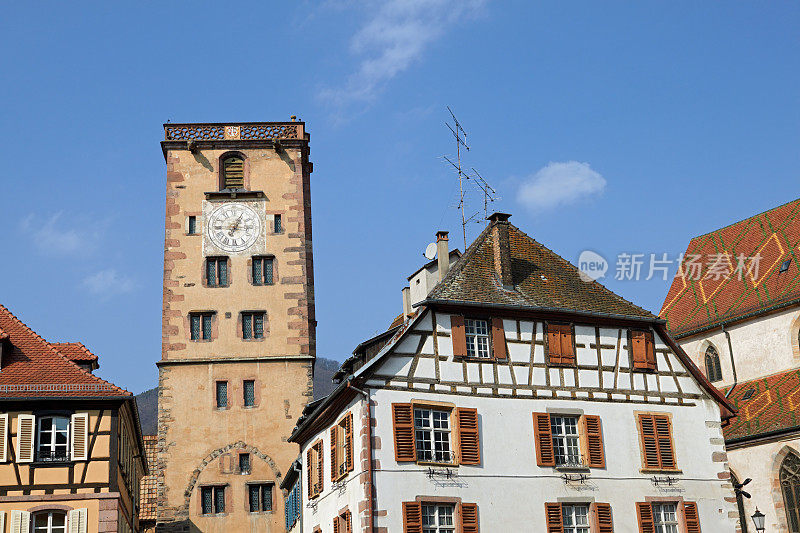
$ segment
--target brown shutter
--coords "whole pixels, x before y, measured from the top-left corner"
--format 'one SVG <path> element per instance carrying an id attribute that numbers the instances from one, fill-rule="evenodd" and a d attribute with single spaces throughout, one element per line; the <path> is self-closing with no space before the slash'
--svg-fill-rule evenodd
<path id="1" fill-rule="evenodd" d="M 534 437 L 536 448 L 537 466 L 555 466 L 555 461 L 552 437 L 552 432 L 550 415 L 546 413 L 533 413 Z"/>
<path id="2" fill-rule="evenodd" d="M 346 468 L 348 472 L 353 471 L 354 467 L 353 454 L 353 415 L 351 411 L 345 419 L 345 435 L 346 457 Z"/>
<path id="3" fill-rule="evenodd" d="M 573 333 L 571 325 L 561 325 L 560 328 L 561 364 L 566 364 L 571 365 L 575 362 Z"/>
<path id="4" fill-rule="evenodd" d="M 587 445 L 586 455 L 587 461 L 587 466 L 595 468 L 605 468 L 604 447 L 602 432 L 602 424 L 599 416 L 593 415 L 583 415 L 583 427 Z"/>
<path id="5" fill-rule="evenodd" d="M 633 361 L 632 361 L 634 369 L 641 370 L 647 369 L 645 332 L 635 330 L 630 332 L 630 339 L 631 347 L 630 351 Z"/>
<path id="6" fill-rule="evenodd" d="M 477 504 L 473 503 L 461 503 L 461 513 L 462 527 L 461 531 L 464 533 L 479 533 L 478 510 Z"/>
<path id="7" fill-rule="evenodd" d="M 460 356 L 464 357 L 467 355 L 464 317 L 460 315 L 451 315 L 451 339 L 453 347 L 453 354 L 456 356 Z"/>
<path id="8" fill-rule="evenodd" d="M 683 517 L 686 529 L 686 533 L 701 533 L 698 510 L 695 502 L 684 501 L 681 506 L 682 508 Z"/>
<path id="9" fill-rule="evenodd" d="M 320 440 L 317 445 L 317 455 L 318 465 L 317 470 L 318 494 L 323 491 L 324 483 L 324 459 L 323 444 Z"/>
<path id="10" fill-rule="evenodd" d="M 417 502 L 403 502 L 403 517 L 404 533 L 422 533 L 421 503 Z"/>
<path id="11" fill-rule="evenodd" d="M 652 511 L 652 508 L 649 502 L 637 502 L 636 505 L 640 533 L 655 533 L 655 529 Z"/>
<path id="12" fill-rule="evenodd" d="M 463 465 L 479 465 L 481 461 L 480 454 L 480 444 L 477 409 L 472 408 L 457 408 L 456 413 L 459 435 L 459 463 Z"/>
<path id="13" fill-rule="evenodd" d="M 352 533 L 352 520 L 351 513 L 348 509 L 348 511 L 346 511 L 344 516 L 345 518 L 345 532 L 348 533 Z"/>
<path id="14" fill-rule="evenodd" d="M 314 497 L 313 488 L 313 480 L 312 455 L 313 447 L 307 450 L 307 473 L 308 495 L 309 500 Z"/>
<path id="15" fill-rule="evenodd" d="M 612 513 L 610 504 L 604 503 L 594 503 L 595 527 L 597 533 L 613 533 L 613 528 Z"/>
<path id="16" fill-rule="evenodd" d="M 657 469 L 661 468 L 661 462 L 659 457 L 654 418 L 653 415 L 639 414 L 639 426 L 641 439 L 643 450 L 645 467 L 649 469 Z"/>
<path id="17" fill-rule="evenodd" d="M 652 331 L 646 331 L 645 334 L 645 362 L 648 369 L 653 370 L 657 369 L 654 343 L 654 339 Z"/>
<path id="18" fill-rule="evenodd" d="M 664 469 L 676 469 L 676 464 L 674 454 L 671 432 L 671 424 L 668 415 L 654 415 L 656 437 L 660 462 L 660 467 Z"/>
<path id="19" fill-rule="evenodd" d="M 394 435 L 395 459 L 399 462 L 412 462 L 416 460 L 415 445 L 413 414 L 413 408 L 411 403 L 396 403 L 392 404 Z"/>
<path id="20" fill-rule="evenodd" d="M 548 362 L 551 364 L 561 364 L 561 347 L 560 330 L 557 324 L 546 324 L 547 336 Z"/>
<path id="21" fill-rule="evenodd" d="M 545 503 L 547 529 L 547 533 L 563 533 L 563 521 L 561 503 Z"/>
<path id="22" fill-rule="evenodd" d="M 333 520 L 333 529 L 334 533 L 340 533 L 340 526 L 339 528 L 340 520 L 340 516 L 335 516 Z"/>
<path id="23" fill-rule="evenodd" d="M 503 323 L 503 318 L 492 318 L 492 340 L 493 354 L 496 359 L 506 359 L 507 357 L 505 334 Z"/>
<path id="24" fill-rule="evenodd" d="M 334 481 L 339 477 L 337 467 L 337 441 L 338 425 L 334 425 L 330 430 L 330 438 L 331 442 L 330 447 L 331 465 L 330 463 L 331 476 L 331 480 Z"/>

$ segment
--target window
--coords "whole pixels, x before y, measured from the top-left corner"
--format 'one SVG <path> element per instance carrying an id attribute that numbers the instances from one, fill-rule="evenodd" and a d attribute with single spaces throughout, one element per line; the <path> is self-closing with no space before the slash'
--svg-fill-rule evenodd
<path id="1" fill-rule="evenodd" d="M 265 256 L 267 257 L 253 257 L 252 262 L 252 279 L 254 285 L 273 285 L 274 257 Z"/>
<path id="2" fill-rule="evenodd" d="M 582 466 L 579 444 L 578 421 L 578 417 L 574 416 L 557 416 L 553 415 L 551 419 L 552 437 L 555 456 L 555 461 L 557 466 Z"/>
<path id="3" fill-rule="evenodd" d="M 228 257 L 208 257 L 206 260 L 206 286 L 211 287 L 227 287 L 229 283 L 228 280 Z"/>
<path id="4" fill-rule="evenodd" d="M 671 430 L 671 424 L 669 416 L 656 414 L 639 414 L 638 417 L 640 437 L 643 449 L 643 461 L 645 469 L 656 470 L 676 470 L 676 465 Z"/>
<path id="5" fill-rule="evenodd" d="M 656 533 L 679 533 L 678 527 L 677 508 L 676 503 L 655 503 L 652 505 L 653 511 L 653 520 Z"/>
<path id="6" fill-rule="evenodd" d="M 193 235 L 197 234 L 196 227 L 196 216 L 188 216 L 187 225 L 187 234 L 192 235 Z"/>
<path id="7" fill-rule="evenodd" d="M 216 405 L 218 409 L 223 409 L 228 407 L 227 386 L 228 385 L 227 381 L 216 381 Z"/>
<path id="8" fill-rule="evenodd" d="M 697 506 L 696 502 L 684 501 L 673 502 L 665 501 L 639 502 L 636 505 L 640 531 L 649 531 L 655 533 L 696 533 L 701 531 Z M 679 526 L 683 522 L 683 527 Z"/>
<path id="9" fill-rule="evenodd" d="M 414 424 L 417 461 L 448 463 L 453 462 L 450 443 L 450 411 L 422 408 L 414 408 Z"/>
<path id="10" fill-rule="evenodd" d="M 69 452 L 69 434 L 70 418 L 62 416 L 46 416 L 39 417 L 38 434 L 38 442 L 36 458 L 37 461 L 50 462 L 69 461 Z"/>
<path id="11" fill-rule="evenodd" d="M 250 512 L 267 512 L 273 510 L 273 484 L 248 484 L 249 508 Z"/>
<path id="12" fill-rule="evenodd" d="M 239 473 L 245 475 L 250 474 L 251 470 L 251 458 L 249 453 L 242 453 L 238 455 L 239 462 L 238 468 Z"/>
<path id="13" fill-rule="evenodd" d="M 222 179 L 224 189 L 244 189 L 244 161 L 241 157 L 235 156 L 229 156 L 224 159 L 222 163 L 223 181 Z"/>
<path id="14" fill-rule="evenodd" d="M 479 425 L 477 409 L 458 407 L 453 409 L 457 425 L 456 437 L 451 442 L 451 410 L 396 402 L 392 407 L 395 459 L 399 462 L 431 462 L 466 465 L 481 465 Z"/>
<path id="15" fill-rule="evenodd" d="M 611 507 L 608 503 L 567 503 L 547 502 L 545 505 L 546 529 L 548 533 L 607 533 L 614 531 Z M 591 521 L 595 523 L 594 529 L 590 524 L 590 516 L 594 516 Z M 654 533 L 652 528 L 640 530 Z"/>
<path id="16" fill-rule="evenodd" d="M 353 446 L 352 423 L 353 417 L 352 413 L 349 413 L 334 426 L 330 429 L 331 447 L 331 477 L 334 482 L 346 476 L 348 472 L 353 470 Z"/>
<path id="17" fill-rule="evenodd" d="M 779 269 L 779 273 L 782 273 L 788 270 L 791 264 L 791 259 L 786 259 L 781 265 Z"/>
<path id="18" fill-rule="evenodd" d="M 563 414 L 533 413 L 534 433 L 534 438 L 536 445 L 537 466 L 600 468 L 605 468 L 604 447 L 602 429 L 600 417 L 595 415 L 573 415 Z"/>
<path id="19" fill-rule="evenodd" d="M 33 526 L 32 533 L 66 533 L 66 513 L 59 511 L 46 511 L 33 514 Z M 23 531 L 27 530 L 25 525 L 23 525 Z"/>
<path id="20" fill-rule="evenodd" d="M 324 464 L 323 455 L 323 444 L 321 440 L 317 440 L 312 447 L 307 450 L 306 461 L 308 484 L 308 496 L 310 500 L 320 495 L 323 489 L 323 468 Z"/>
<path id="21" fill-rule="evenodd" d="M 790 452 L 786 457 L 781 465 L 779 473 L 779 479 L 789 526 L 790 533 L 800 533 L 800 457 Z"/>
<path id="22" fill-rule="evenodd" d="M 722 380 L 722 375 L 720 359 L 717 351 L 713 345 L 709 345 L 705 353 L 705 360 L 706 374 L 710 382 L 714 382 Z"/>
<path id="23" fill-rule="evenodd" d="M 212 336 L 212 321 L 213 313 L 190 313 L 190 337 L 192 341 L 211 340 Z"/>
<path id="24" fill-rule="evenodd" d="M 568 324 L 558 324 L 546 323 L 547 339 L 547 345 L 548 363 L 551 365 L 575 365 L 575 355 L 574 338 L 572 325 Z"/>
<path id="25" fill-rule="evenodd" d="M 243 402 L 245 407 L 253 407 L 255 404 L 255 380 L 243 380 Z"/>
<path id="26" fill-rule="evenodd" d="M 575 505 L 562 504 L 563 533 L 590 533 L 589 524 L 589 506 L 581 504 Z"/>
<path id="27" fill-rule="evenodd" d="M 220 486 L 207 486 L 201 487 L 201 496 L 202 514 L 206 515 L 213 514 L 220 514 L 225 512 L 225 485 Z"/>
<path id="28" fill-rule="evenodd" d="M 468 357 L 489 357 L 489 330 L 487 321 L 478 319 L 465 319 L 466 352 Z"/>
<path id="29" fill-rule="evenodd" d="M 334 533 L 352 533 L 352 520 L 350 511 L 346 509 L 333 519 L 333 529 Z"/>
<path id="30" fill-rule="evenodd" d="M 632 358 L 633 370 L 644 371 L 656 371 L 656 360 L 654 346 L 654 339 L 652 331 L 636 330 L 631 330 L 628 335 L 629 349 Z"/>
<path id="31" fill-rule="evenodd" d="M 262 339 L 264 336 L 264 324 L 265 312 L 242 312 L 242 338 L 247 340 L 258 339 Z"/>
<path id="32" fill-rule="evenodd" d="M 274 216 L 274 220 L 273 229 L 274 233 L 281 233 L 283 229 L 282 226 L 282 215 L 280 214 L 275 214 Z"/>
<path id="33" fill-rule="evenodd" d="M 287 531 L 291 530 L 299 519 L 301 515 L 302 509 L 301 482 L 300 484 L 299 478 L 294 484 L 285 500 L 285 523 Z"/>
<path id="34" fill-rule="evenodd" d="M 451 504 L 423 504 L 421 508 L 422 510 L 422 529 L 423 533 L 454 533 L 455 529 L 454 514 L 455 506 Z"/>

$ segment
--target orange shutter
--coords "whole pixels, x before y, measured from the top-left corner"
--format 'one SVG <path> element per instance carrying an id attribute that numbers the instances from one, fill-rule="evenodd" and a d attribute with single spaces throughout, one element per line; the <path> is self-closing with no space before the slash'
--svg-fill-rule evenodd
<path id="1" fill-rule="evenodd" d="M 421 505 L 419 502 L 403 502 L 403 515 L 404 533 L 422 533 L 422 528 Z"/>
<path id="2" fill-rule="evenodd" d="M 534 437 L 536 446 L 537 466 L 555 466 L 555 461 L 552 437 L 552 432 L 550 415 L 546 413 L 533 413 Z"/>
<path id="3" fill-rule="evenodd" d="M 560 329 L 558 325 L 552 324 L 546 324 L 547 336 L 548 362 L 551 364 L 561 364 L 561 346 Z"/>
<path id="4" fill-rule="evenodd" d="M 610 504 L 604 503 L 594 503 L 595 527 L 597 533 L 613 533 L 613 528 L 612 513 Z"/>
<path id="5" fill-rule="evenodd" d="M 504 326 L 502 318 L 492 318 L 492 336 L 493 354 L 496 359 L 506 359 L 507 355 Z"/>
<path id="6" fill-rule="evenodd" d="M 655 370 L 657 369 L 653 334 L 650 330 L 645 333 L 645 362 L 649 370 Z"/>
<path id="7" fill-rule="evenodd" d="M 345 529 L 345 533 L 352 533 L 352 521 L 351 514 L 349 510 L 348 510 L 344 513 Z"/>
<path id="8" fill-rule="evenodd" d="M 640 533 L 655 533 L 654 518 L 653 520 L 652 508 L 649 502 L 637 502 L 636 505 Z"/>
<path id="9" fill-rule="evenodd" d="M 451 337 L 453 348 L 453 354 L 456 356 L 460 356 L 465 357 L 467 354 L 465 330 L 464 317 L 460 315 L 451 315 Z"/>
<path id="10" fill-rule="evenodd" d="M 632 358 L 633 368 L 635 369 L 642 370 L 647 369 L 645 331 L 637 331 L 635 330 L 630 332 L 630 340 L 631 346 L 630 351 Z"/>
<path id="11" fill-rule="evenodd" d="M 457 408 L 456 413 L 459 435 L 459 463 L 465 465 L 479 465 L 481 461 L 480 454 L 480 440 L 479 435 L 477 410 L 473 408 Z"/>
<path id="12" fill-rule="evenodd" d="M 317 480 L 318 486 L 317 495 L 323 491 L 324 483 L 324 459 L 323 444 L 321 440 L 320 440 L 315 447 L 316 449 L 318 463 L 316 472 L 317 476 Z"/>
<path id="13" fill-rule="evenodd" d="M 686 528 L 686 533 L 701 533 L 698 510 L 695 502 L 690 502 L 684 501 L 682 504 L 682 509 L 684 521 Z"/>
<path id="14" fill-rule="evenodd" d="M 346 468 L 348 472 L 353 471 L 354 467 L 353 454 L 353 415 L 351 411 L 345 419 L 345 435 L 346 457 Z"/>
<path id="15" fill-rule="evenodd" d="M 339 528 L 340 522 L 340 518 L 339 516 L 335 516 L 333 520 L 333 529 L 334 533 L 340 533 L 340 526 Z"/>
<path id="16" fill-rule="evenodd" d="M 461 503 L 461 513 L 462 527 L 461 531 L 464 533 L 479 533 L 478 512 L 477 504 L 473 503 Z"/>
<path id="17" fill-rule="evenodd" d="M 639 414 L 639 425 L 640 433 L 643 449 L 645 463 L 645 467 L 649 469 L 657 469 L 661 468 L 661 462 L 659 457 L 654 418 L 653 415 Z"/>
<path id="18" fill-rule="evenodd" d="M 584 430 L 587 446 L 587 461 L 589 467 L 598 468 L 605 468 L 604 447 L 602 432 L 602 424 L 599 416 L 593 415 L 583 415 Z"/>
<path id="19" fill-rule="evenodd" d="M 312 455 L 313 447 L 307 450 L 307 473 L 308 495 L 309 499 L 313 498 L 314 494 L 313 489 L 313 481 Z"/>
<path id="20" fill-rule="evenodd" d="M 561 364 L 566 364 L 570 365 L 574 364 L 575 355 L 574 354 L 574 347 L 572 327 L 571 325 L 562 325 L 558 328 L 560 329 L 561 361 Z"/>
<path id="21" fill-rule="evenodd" d="M 338 476 L 337 465 L 337 432 L 338 426 L 333 426 L 330 430 L 330 438 L 331 442 L 330 449 L 331 462 L 330 466 L 331 474 L 331 480 L 333 481 L 337 480 Z"/>
<path id="22" fill-rule="evenodd" d="M 413 414 L 413 408 L 411 403 L 397 403 L 392 405 L 394 432 L 395 460 L 399 462 L 412 462 L 416 460 L 415 445 Z"/>
<path id="23" fill-rule="evenodd" d="M 547 529 L 547 533 L 563 533 L 563 521 L 561 503 L 545 503 Z"/>
<path id="24" fill-rule="evenodd" d="M 669 417 L 665 415 L 654 415 L 656 437 L 660 462 L 660 467 L 664 469 L 676 469 L 676 464 L 674 454 L 671 432 L 671 425 Z"/>

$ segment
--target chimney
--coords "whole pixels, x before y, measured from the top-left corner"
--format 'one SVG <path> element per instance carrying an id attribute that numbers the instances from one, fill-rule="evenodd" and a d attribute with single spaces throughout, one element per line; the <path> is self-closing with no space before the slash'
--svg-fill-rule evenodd
<path id="1" fill-rule="evenodd" d="M 440 231 L 436 232 L 438 268 L 438 276 L 440 281 L 444 278 L 449 270 L 449 240 L 447 231 Z"/>
<path id="2" fill-rule="evenodd" d="M 510 224 L 508 220 L 511 215 L 505 213 L 495 212 L 487 218 L 491 223 L 491 236 L 493 245 L 495 273 L 501 282 L 504 289 L 513 290 L 513 281 L 511 265 L 511 256 L 509 234 L 509 228 Z"/>
<path id="3" fill-rule="evenodd" d="M 411 313 L 411 308 L 410 287 L 404 287 L 402 290 L 402 302 L 404 321 L 407 320 Z"/>

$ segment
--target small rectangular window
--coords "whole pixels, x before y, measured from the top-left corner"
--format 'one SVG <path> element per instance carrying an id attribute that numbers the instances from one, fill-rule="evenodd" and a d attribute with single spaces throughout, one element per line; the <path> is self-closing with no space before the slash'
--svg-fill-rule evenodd
<path id="1" fill-rule="evenodd" d="M 560 416 L 552 415 L 551 419 L 552 437 L 554 449 L 556 466 L 582 466 L 581 460 L 579 443 L 580 437 L 578 429 L 578 417 L 572 416 Z"/>
<path id="2" fill-rule="evenodd" d="M 275 214 L 274 217 L 274 233 L 281 233 L 282 231 L 282 216 L 279 214 Z"/>
<path id="3" fill-rule="evenodd" d="M 206 260 L 206 285 L 209 287 L 228 287 L 228 257 L 208 257 Z"/>
<path id="4" fill-rule="evenodd" d="M 584 504 L 573 505 L 563 504 L 562 507 L 563 533 L 590 533 L 589 518 L 589 506 Z"/>
<path id="5" fill-rule="evenodd" d="M 417 461 L 444 463 L 452 463 L 454 459 L 450 444 L 450 432 L 451 428 L 449 411 L 424 408 L 414 408 L 414 424 Z"/>
<path id="6" fill-rule="evenodd" d="M 244 407 L 251 407 L 255 405 L 255 384 L 254 380 L 244 380 L 243 385 Z"/>
<path id="7" fill-rule="evenodd" d="M 201 487 L 201 496 L 202 514 L 219 514 L 225 512 L 225 486 L 207 486 L 205 487 Z"/>
<path id="8" fill-rule="evenodd" d="M 489 358 L 489 333 L 488 322 L 485 320 L 465 319 L 465 329 L 467 357 L 480 357 Z"/>
<path id="9" fill-rule="evenodd" d="M 674 503 L 655 503 L 652 505 L 653 515 L 653 520 L 656 531 L 666 533 L 679 533 L 679 525 L 677 513 L 677 505 Z"/>
<path id="10" fill-rule="evenodd" d="M 196 216 L 190 216 L 188 217 L 187 228 L 187 233 L 190 235 L 195 235 L 196 233 Z"/>
<path id="11" fill-rule="evenodd" d="M 273 488 L 272 484 L 248 484 L 249 502 L 249 508 L 250 512 L 267 512 L 273 510 Z"/>
<path id="12" fill-rule="evenodd" d="M 227 397 L 227 381 L 217 381 L 216 384 L 216 405 L 218 409 L 227 408 L 228 404 Z"/>
<path id="13" fill-rule="evenodd" d="M 190 320 L 190 337 L 192 341 L 206 340 L 210 340 L 212 337 L 213 313 L 191 313 L 189 318 Z"/>
<path id="14" fill-rule="evenodd" d="M 250 454 L 246 453 L 240 453 L 239 456 L 239 473 L 244 474 L 250 474 L 251 467 L 250 458 Z"/>
<path id="15" fill-rule="evenodd" d="M 426 533 L 453 533 L 455 530 L 455 506 L 451 504 L 424 504 L 421 506 L 422 530 Z"/>
<path id="16" fill-rule="evenodd" d="M 254 285 L 269 285 L 273 284 L 273 269 L 274 257 L 254 257 L 252 261 L 252 276 Z"/>
<path id="17" fill-rule="evenodd" d="M 247 340 L 263 338 L 265 314 L 264 312 L 242 312 L 242 338 Z"/>

